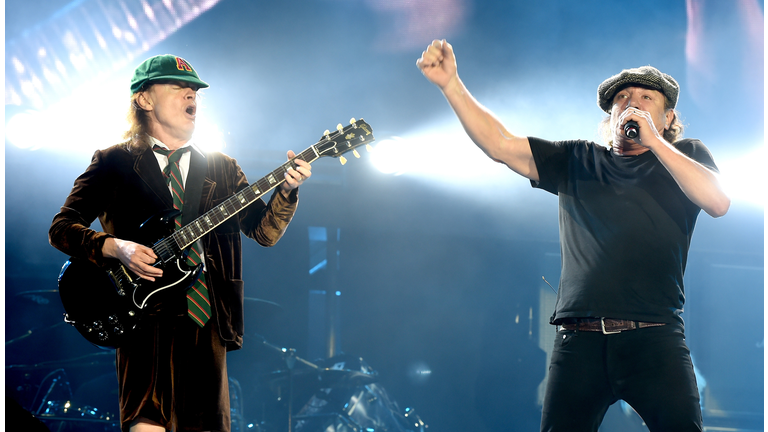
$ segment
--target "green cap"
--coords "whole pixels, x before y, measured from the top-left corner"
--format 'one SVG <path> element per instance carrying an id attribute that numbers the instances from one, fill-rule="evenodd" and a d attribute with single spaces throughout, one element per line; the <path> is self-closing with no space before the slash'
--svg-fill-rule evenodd
<path id="1" fill-rule="evenodd" d="M 598 86 L 598 104 L 602 110 L 610 114 L 614 96 L 619 91 L 625 87 L 634 85 L 649 88 L 660 92 L 666 97 L 669 108 L 674 108 L 677 102 L 679 93 L 679 85 L 673 77 L 660 71 L 652 66 L 642 66 L 642 67 L 624 70 L 620 73 L 609 78 Z"/>
<path id="2" fill-rule="evenodd" d="M 201 80 L 196 72 L 188 62 L 182 58 L 168 54 L 151 57 L 146 60 L 135 69 L 133 77 L 131 81 L 131 96 L 143 88 L 146 84 L 162 80 L 177 80 L 191 83 L 195 85 L 199 88 L 206 88 L 210 86 L 207 83 Z"/>

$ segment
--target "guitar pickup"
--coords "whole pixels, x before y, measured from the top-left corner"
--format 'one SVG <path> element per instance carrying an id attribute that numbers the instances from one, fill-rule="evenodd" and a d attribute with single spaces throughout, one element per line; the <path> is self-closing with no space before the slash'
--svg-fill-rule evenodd
<path id="1" fill-rule="evenodd" d="M 117 294 L 121 296 L 121 297 L 126 295 L 126 284 L 133 284 L 133 280 L 126 270 L 121 264 L 115 268 L 109 268 L 106 272 L 112 281 L 115 286 Z"/>

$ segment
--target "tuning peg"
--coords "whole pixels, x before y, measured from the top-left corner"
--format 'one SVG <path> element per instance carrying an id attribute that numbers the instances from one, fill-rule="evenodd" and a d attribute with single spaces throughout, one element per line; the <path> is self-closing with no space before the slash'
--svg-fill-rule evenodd
<path id="1" fill-rule="evenodd" d="M 336 128 L 337 130 L 341 132 L 342 130 L 343 132 L 343 128 L 342 124 L 339 123 Z"/>
<path id="2" fill-rule="evenodd" d="M 350 120 L 350 124 L 354 124 L 356 123 L 356 119 L 355 118 L 351 118 Z"/>
<path id="3" fill-rule="evenodd" d="M 368 152 L 372 152 L 373 151 L 373 147 L 369 144 L 365 144 L 367 145 L 365 147 Z"/>
<path id="4" fill-rule="evenodd" d="M 344 156 L 340 156 L 339 159 L 342 165 L 345 165 L 347 161 L 347 160 Z"/>
<path id="5" fill-rule="evenodd" d="M 357 158 L 360 158 L 360 154 L 358 153 L 356 149 L 353 149 L 352 151 L 354 156 Z"/>
<path id="6" fill-rule="evenodd" d="M 330 131 L 329 130 L 325 130 L 323 134 L 326 139 L 328 139 L 330 134 Z"/>

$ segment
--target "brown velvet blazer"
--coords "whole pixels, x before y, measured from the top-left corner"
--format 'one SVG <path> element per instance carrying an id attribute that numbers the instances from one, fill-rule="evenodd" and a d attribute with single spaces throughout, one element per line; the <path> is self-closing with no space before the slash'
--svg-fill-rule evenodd
<path id="1" fill-rule="evenodd" d="M 94 153 L 90 166 L 77 179 L 60 212 L 54 217 L 49 233 L 49 240 L 52 245 L 66 254 L 90 260 L 100 266 L 108 260 L 103 257 L 101 250 L 105 240 L 109 237 L 131 240 L 138 239 L 138 229 L 142 223 L 160 211 L 173 208 L 172 198 L 156 159 L 149 147 L 133 151 L 127 142 Z M 287 199 L 280 192 L 275 192 L 268 204 L 259 199 L 220 225 L 202 238 L 211 300 L 221 337 L 229 350 L 241 348 L 243 331 L 243 297 L 241 232 L 264 246 L 273 246 L 281 238 L 294 214 L 298 203 L 298 190 L 293 190 Z M 190 168 L 186 184 L 187 196 L 192 190 L 201 191 L 199 200 L 187 197 L 183 211 L 183 224 L 187 223 L 249 185 L 246 177 L 234 159 L 219 152 L 202 154 L 193 150 L 191 154 Z M 88 228 L 97 217 L 104 232 Z M 195 202 L 200 202 L 197 210 L 187 208 Z"/>

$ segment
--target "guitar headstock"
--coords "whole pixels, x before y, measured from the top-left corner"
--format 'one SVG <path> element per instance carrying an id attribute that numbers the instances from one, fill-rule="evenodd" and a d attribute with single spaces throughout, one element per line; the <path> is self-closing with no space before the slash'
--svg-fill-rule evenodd
<path id="1" fill-rule="evenodd" d="M 332 157 L 339 158 L 342 164 L 346 164 L 346 159 L 342 154 L 352 151 L 355 157 L 359 158 L 356 148 L 374 141 L 375 139 L 372 133 L 372 128 L 363 119 L 357 120 L 352 118 L 349 125 L 345 127 L 339 124 L 336 131 L 332 132 L 326 130 L 319 142 L 313 146 L 319 157 Z"/>

